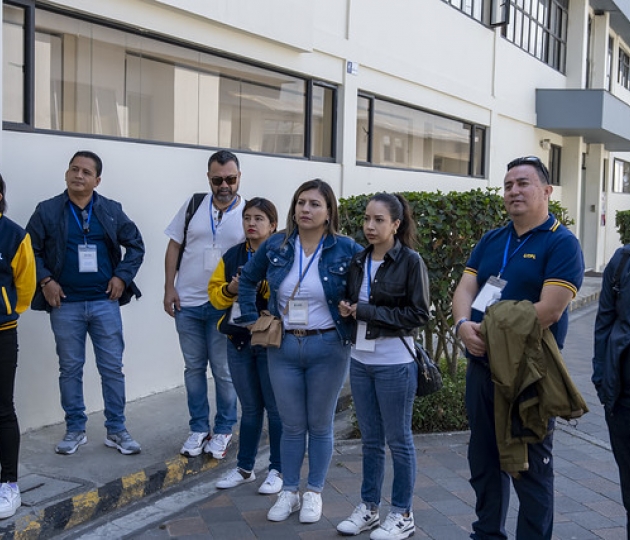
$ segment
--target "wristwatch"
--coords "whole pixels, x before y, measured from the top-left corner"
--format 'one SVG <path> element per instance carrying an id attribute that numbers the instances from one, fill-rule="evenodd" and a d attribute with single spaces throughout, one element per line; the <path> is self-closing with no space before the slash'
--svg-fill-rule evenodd
<path id="1" fill-rule="evenodd" d="M 455 334 L 456 337 L 462 324 L 469 321 L 469 319 L 464 317 L 458 320 L 455 326 L 454 332 Z"/>

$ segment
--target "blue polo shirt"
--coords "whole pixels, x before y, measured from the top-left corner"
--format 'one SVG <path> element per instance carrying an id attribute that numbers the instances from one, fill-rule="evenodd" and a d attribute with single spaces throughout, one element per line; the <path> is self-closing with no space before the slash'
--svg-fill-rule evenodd
<path id="1" fill-rule="evenodd" d="M 512 222 L 504 227 L 493 230 L 484 235 L 471 254 L 465 272 L 475 276 L 480 291 L 490 276 L 497 276 L 502 268 L 507 245 L 506 265 L 500 277 L 508 282 L 502 292 L 501 300 L 528 300 L 534 303 L 539 301 L 543 287 L 549 285 L 562 286 L 572 291 L 574 297 L 582 284 L 584 272 L 584 263 L 580 244 L 576 237 L 551 214 L 546 222 L 519 237 L 516 232 Z M 549 328 L 561 350 L 568 330 L 568 311 L 566 308 L 559 321 Z M 473 309 L 470 319 L 479 323 L 483 318 L 483 313 Z"/>

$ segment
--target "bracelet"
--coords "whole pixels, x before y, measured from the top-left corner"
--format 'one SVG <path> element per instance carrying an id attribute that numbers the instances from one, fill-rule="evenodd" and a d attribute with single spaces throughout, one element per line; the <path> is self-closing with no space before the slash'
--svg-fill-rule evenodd
<path id="1" fill-rule="evenodd" d="M 42 283 L 41 282 L 40 286 L 42 289 L 45 288 L 46 285 L 52 281 L 52 277 L 48 277 L 48 279 Z"/>
<path id="2" fill-rule="evenodd" d="M 460 319 L 456 322 L 454 334 L 455 332 L 455 336 L 457 336 L 460 328 L 462 324 L 466 323 L 464 322 L 469 322 L 469 319 L 464 317 Z"/>

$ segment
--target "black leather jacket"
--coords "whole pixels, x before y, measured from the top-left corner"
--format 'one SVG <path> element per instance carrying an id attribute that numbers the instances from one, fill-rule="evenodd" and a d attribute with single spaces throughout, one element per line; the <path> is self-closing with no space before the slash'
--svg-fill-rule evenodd
<path id="1" fill-rule="evenodd" d="M 418 253 L 404 246 L 397 240 L 394 246 L 385 256 L 383 264 L 379 268 L 371 286 L 369 303 L 359 302 L 357 306 L 357 320 L 367 322 L 366 339 L 412 335 L 415 329 L 424 325 L 429 317 L 429 286 L 426 265 Z M 357 303 L 361 287 L 366 258 L 374 249 L 370 246 L 353 257 L 349 271 L 347 289 L 348 301 L 352 304 Z M 356 341 L 356 324 L 353 335 Z"/>

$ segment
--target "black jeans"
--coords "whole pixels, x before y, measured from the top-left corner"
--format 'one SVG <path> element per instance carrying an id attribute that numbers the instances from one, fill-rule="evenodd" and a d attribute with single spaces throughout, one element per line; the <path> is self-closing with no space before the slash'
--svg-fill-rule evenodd
<path id="1" fill-rule="evenodd" d="M 17 334 L 17 329 L 0 331 L 0 483 L 16 482 L 18 477 L 18 459 L 20 440 L 20 432 L 14 405 L 14 391 L 18 349 Z"/>
<path id="2" fill-rule="evenodd" d="M 622 499 L 627 515 L 627 532 L 629 540 L 630 538 L 630 522 L 628 516 L 630 516 L 630 409 L 617 404 L 613 409 L 612 414 L 606 408 L 605 415 L 606 421 L 608 426 L 610 439 L 614 457 L 619 469 L 620 484 L 622 495 Z"/>

